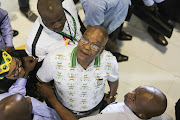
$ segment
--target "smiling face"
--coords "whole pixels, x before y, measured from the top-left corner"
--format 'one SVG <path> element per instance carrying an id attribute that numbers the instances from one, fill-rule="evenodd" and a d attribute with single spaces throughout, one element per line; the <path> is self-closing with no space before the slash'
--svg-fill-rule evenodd
<path id="1" fill-rule="evenodd" d="M 77 59 L 79 63 L 86 62 L 90 64 L 95 58 L 98 55 L 104 50 L 104 47 L 107 41 L 107 36 L 104 35 L 103 31 L 100 31 L 102 30 L 95 27 L 91 27 L 93 28 L 88 29 L 84 34 L 78 44 L 77 49 Z"/>
<path id="2" fill-rule="evenodd" d="M 19 59 L 15 57 L 12 57 L 12 60 L 9 71 L 7 75 L 5 75 L 6 78 L 11 79 L 16 79 L 20 77 L 23 77 L 25 73 L 25 71 L 22 65 L 22 61 Z"/>

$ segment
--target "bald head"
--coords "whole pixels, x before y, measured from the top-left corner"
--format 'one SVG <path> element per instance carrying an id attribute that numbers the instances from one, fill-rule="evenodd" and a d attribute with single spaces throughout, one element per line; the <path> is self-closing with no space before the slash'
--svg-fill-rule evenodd
<path id="1" fill-rule="evenodd" d="M 29 103 L 25 97 L 19 94 L 15 94 L 5 98 L 0 101 L 0 120 L 30 120 L 31 118 L 32 108 L 32 104 L 30 102 Z"/>
<path id="2" fill-rule="evenodd" d="M 167 99 L 163 92 L 162 92 L 158 89 L 154 87 L 150 86 L 141 86 L 139 87 L 133 91 L 125 95 L 125 101 L 124 101 L 127 106 L 139 117 L 143 119 L 149 119 L 149 118 L 158 116 L 164 113 L 166 109 L 167 105 Z M 135 105 L 132 104 L 133 101 L 135 101 Z"/>
<path id="3" fill-rule="evenodd" d="M 98 25 L 94 26 L 93 26 L 89 28 L 89 29 L 85 31 L 84 35 L 88 34 L 95 35 L 98 37 L 98 40 L 102 41 L 103 46 L 105 46 L 108 40 L 108 35 L 107 31 L 104 27 L 100 26 L 96 26 Z"/>
<path id="4" fill-rule="evenodd" d="M 38 0 L 37 8 L 39 13 L 43 19 L 45 19 L 49 17 L 54 16 L 61 12 L 62 13 L 63 12 L 62 3 L 61 4 L 60 0 Z"/>
<path id="5" fill-rule="evenodd" d="M 78 43 L 76 57 L 77 55 L 77 60 L 80 65 L 85 69 L 89 66 L 89 65 L 96 57 L 102 53 L 108 40 L 108 34 L 105 28 L 101 26 L 94 26 L 92 27 L 91 27 L 87 30 L 86 31 L 83 35 Z"/>
<path id="6" fill-rule="evenodd" d="M 58 32 L 62 31 L 63 28 L 66 20 L 64 10 L 62 6 L 62 2 L 59 0 L 38 0 L 37 7 L 39 13 L 41 17 L 43 22 L 46 26 L 48 28 L 56 32 Z"/>

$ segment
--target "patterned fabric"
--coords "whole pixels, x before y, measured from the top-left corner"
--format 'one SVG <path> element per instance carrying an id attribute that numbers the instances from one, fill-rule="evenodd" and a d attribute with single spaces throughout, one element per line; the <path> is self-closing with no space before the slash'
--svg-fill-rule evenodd
<path id="1" fill-rule="evenodd" d="M 2 51 L 2 61 L 0 65 L 0 75 L 9 71 L 12 60 L 12 58 L 6 51 Z M 5 76 L 0 76 L 0 79 L 3 79 L 4 77 Z"/>
<path id="2" fill-rule="evenodd" d="M 48 55 L 43 62 L 42 66 L 37 73 L 37 75 L 41 81 L 46 82 L 48 82 L 54 79 L 55 92 L 60 102 L 66 107 L 72 110 L 77 111 L 86 111 L 91 109 L 98 105 L 103 98 L 104 94 L 105 82 L 107 80 L 113 82 L 117 80 L 118 80 L 118 66 L 117 62 L 115 58 L 110 52 L 104 51 L 101 55 L 96 57 L 96 60 L 95 60 L 90 64 L 86 70 L 77 62 L 76 53 L 76 47 L 74 46 L 64 46 L 66 47 L 59 48 L 55 50 L 48 54 Z"/>

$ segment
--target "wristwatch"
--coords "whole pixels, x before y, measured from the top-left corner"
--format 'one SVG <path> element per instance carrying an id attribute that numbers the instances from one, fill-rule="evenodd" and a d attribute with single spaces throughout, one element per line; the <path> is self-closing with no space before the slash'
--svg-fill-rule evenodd
<path id="1" fill-rule="evenodd" d="M 115 98 L 117 97 L 118 93 L 117 93 L 113 96 L 109 96 L 110 99 Z"/>

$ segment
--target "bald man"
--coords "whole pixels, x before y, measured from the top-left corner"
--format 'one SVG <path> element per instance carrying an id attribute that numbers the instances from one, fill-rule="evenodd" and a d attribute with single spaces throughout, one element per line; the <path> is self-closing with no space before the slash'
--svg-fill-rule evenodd
<path id="1" fill-rule="evenodd" d="M 124 102 L 118 103 L 113 103 L 109 105 L 103 110 L 100 112 L 103 113 L 95 116 L 91 116 L 86 118 L 79 119 L 82 120 L 140 120 L 144 119 L 153 120 L 172 120 L 172 117 L 164 113 L 166 109 L 167 105 L 167 101 L 166 97 L 163 92 L 156 88 L 151 86 L 140 86 L 133 91 L 128 93 L 124 96 Z"/>
<path id="2" fill-rule="evenodd" d="M 109 103 L 114 102 L 118 86 L 118 65 L 115 57 L 109 52 L 104 50 L 106 44 L 108 39 L 108 34 L 106 30 L 101 26 L 93 26 L 86 31 L 81 38 L 77 46 L 67 46 L 59 48 L 49 53 L 43 62 L 42 67 L 38 70 L 37 74 L 37 78 L 42 82 L 49 82 L 54 79 L 55 92 L 58 99 L 63 105 L 76 115 L 77 118 L 87 116 L 94 113 L 98 113 L 103 101 L 105 84 L 106 80 L 108 80 L 110 89 L 110 93 L 106 101 Z"/>
<path id="3" fill-rule="evenodd" d="M 32 97 L 28 97 L 24 95 L 26 95 L 26 88 L 25 88 L 27 80 L 23 78 L 18 78 L 14 84 L 10 87 L 8 92 L 1 94 L 0 95 L 0 120 L 61 120 L 58 115 L 54 109 L 50 108 L 45 104 Z"/>
<path id="4" fill-rule="evenodd" d="M 12 95 L 7 97 L 0 101 L 0 119 L 3 120 L 32 120 L 31 116 L 32 110 L 32 104 L 30 98 L 26 98 L 23 96 L 19 94 L 14 94 L 16 95 Z"/>
<path id="5" fill-rule="evenodd" d="M 57 48 L 57 47 L 61 47 L 67 45 L 75 44 L 75 41 L 78 41 L 82 35 L 81 36 L 80 29 L 80 25 L 78 19 L 77 10 L 73 0 L 65 0 L 63 3 L 59 0 L 38 0 L 37 8 L 40 15 L 35 22 L 29 34 L 26 42 L 25 49 L 28 55 L 31 56 L 37 57 L 39 58 L 39 62 L 42 61 L 49 52 Z"/>

